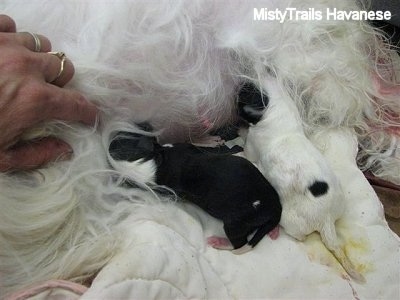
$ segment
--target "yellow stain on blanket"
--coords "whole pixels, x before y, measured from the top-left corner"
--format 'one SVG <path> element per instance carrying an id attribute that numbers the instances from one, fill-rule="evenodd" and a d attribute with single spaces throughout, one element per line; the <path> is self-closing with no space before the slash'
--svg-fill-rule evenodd
<path id="1" fill-rule="evenodd" d="M 340 233 L 339 238 L 341 242 L 343 251 L 353 264 L 357 272 L 364 275 L 373 270 L 373 264 L 367 261 L 367 257 L 370 250 L 370 246 L 368 241 L 365 237 L 366 235 L 362 234 L 362 230 L 360 227 L 355 237 L 353 228 L 351 232 L 343 226 L 337 226 L 338 230 Z M 334 256 L 325 246 L 322 242 L 319 233 L 311 233 L 304 242 L 305 248 L 310 261 L 319 263 L 330 267 L 342 276 L 347 277 L 346 273 L 340 263 Z"/>
<path id="2" fill-rule="evenodd" d="M 354 265 L 356 271 L 364 275 L 368 272 L 373 271 L 373 266 L 371 262 L 363 261 L 363 257 L 365 259 L 369 252 L 370 248 L 368 241 L 364 238 L 365 239 L 355 239 L 353 238 L 346 241 L 343 247 L 343 250 L 345 254 L 350 260 Z"/>

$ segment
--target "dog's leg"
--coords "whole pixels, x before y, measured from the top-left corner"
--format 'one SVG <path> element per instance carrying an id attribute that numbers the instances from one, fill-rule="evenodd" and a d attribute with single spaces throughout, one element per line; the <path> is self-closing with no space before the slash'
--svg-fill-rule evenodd
<path id="1" fill-rule="evenodd" d="M 233 250 L 234 248 L 229 239 L 222 237 L 214 236 L 212 236 L 207 238 L 207 244 L 211 246 L 216 249 L 223 250 Z"/>
<path id="2" fill-rule="evenodd" d="M 253 247 L 246 243 L 245 245 L 239 248 L 235 249 L 229 240 L 229 239 L 222 237 L 213 236 L 208 238 L 207 239 L 207 244 L 211 246 L 216 249 L 223 250 L 227 250 L 232 251 L 232 253 L 236 255 L 240 255 L 252 250 L 254 248 Z"/>
<path id="3" fill-rule="evenodd" d="M 234 249 L 238 249 L 246 245 L 248 241 L 247 238 L 250 232 L 249 231 L 245 223 L 240 222 L 236 222 L 224 221 L 224 230 L 227 237 L 232 244 L 234 248 Z"/>
<path id="4" fill-rule="evenodd" d="M 271 225 L 269 224 L 265 224 L 257 230 L 253 237 L 252 237 L 248 243 L 250 246 L 254 248 L 263 237 L 267 234 L 269 235 L 271 239 L 275 240 L 279 235 L 279 225 L 271 229 Z"/>
<path id="5" fill-rule="evenodd" d="M 279 235 L 279 226 L 277 226 L 271 230 L 269 226 L 264 226 L 257 231 L 250 241 L 243 246 L 235 249 L 229 239 L 222 237 L 212 236 L 207 239 L 207 244 L 217 249 L 224 250 L 232 250 L 232 254 L 233 253 L 237 255 L 243 254 L 253 249 L 256 244 L 267 234 L 273 240 L 277 239 Z"/>
<path id="6" fill-rule="evenodd" d="M 228 250 L 237 249 L 247 244 L 247 238 L 248 234 L 244 224 L 233 224 L 228 222 L 224 222 L 224 230 L 226 235 L 228 239 L 223 238 L 214 236 L 207 239 L 208 244 L 218 249 Z"/>
<path id="7" fill-rule="evenodd" d="M 272 240 L 276 240 L 279 236 L 280 232 L 280 228 L 279 225 L 277 226 L 268 233 L 268 235 Z"/>
<path id="8" fill-rule="evenodd" d="M 362 283 L 366 282 L 364 276 L 358 272 L 353 264 L 346 255 L 342 248 L 339 246 L 336 231 L 334 226 L 334 222 L 328 221 L 322 229 L 320 233 L 322 241 L 327 248 L 329 249 L 345 270 L 352 278 L 358 282 Z"/>

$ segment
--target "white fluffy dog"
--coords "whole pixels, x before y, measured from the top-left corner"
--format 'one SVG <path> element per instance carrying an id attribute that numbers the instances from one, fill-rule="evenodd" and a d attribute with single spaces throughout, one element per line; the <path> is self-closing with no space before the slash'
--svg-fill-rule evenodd
<path id="1" fill-rule="evenodd" d="M 15 19 L 19 30 L 35 32 L 45 35 L 51 40 L 54 51 L 64 51 L 75 64 L 76 74 L 69 87 L 80 91 L 99 105 L 103 112 L 99 129 L 92 131 L 76 125 L 53 124 L 38 132 L 60 136 L 73 146 L 74 156 L 71 161 L 54 163 L 36 172 L 21 174 L 0 174 L 0 277 L 4 273 L 0 289 L 7 292 L 40 281 L 52 278 L 63 278 L 81 281 L 94 276 L 123 245 L 124 220 L 130 216 L 139 215 L 142 208 L 155 197 L 152 191 L 120 188 L 119 179 L 129 174 L 115 172 L 107 163 L 106 150 L 115 131 L 139 131 L 131 123 L 150 121 L 157 130 L 162 130 L 161 138 L 166 142 L 199 139 L 210 131 L 230 122 L 234 118 L 235 98 L 242 81 L 253 81 L 261 89 L 271 69 L 275 73 L 300 113 L 301 123 L 306 133 L 328 127 L 348 127 L 356 129 L 363 154 L 374 154 L 371 160 L 362 160 L 363 166 L 372 166 L 379 172 L 384 165 L 387 178 L 400 180 L 394 166 L 398 165 L 397 136 L 389 135 L 385 128 L 396 123 L 383 118 L 388 115 L 399 116 L 398 99 L 380 94 L 373 81 L 376 76 L 390 85 L 395 81 L 394 52 L 386 46 L 381 34 L 365 22 L 340 21 L 324 19 L 320 21 L 289 20 L 285 21 L 254 21 L 254 8 L 284 9 L 291 6 L 306 11 L 311 7 L 322 11 L 329 7 L 341 10 L 360 10 L 356 0 L 301 0 L 211 1 L 207 0 L 145 1 L 120 0 L 116 1 L 35 0 L 29 1 L 1 0 L 0 10 Z M 309 164 L 317 178 L 302 179 L 305 194 L 309 185 L 320 178 L 329 184 L 328 194 L 339 191 L 322 159 Z M 301 141 L 292 146 L 299 148 L 297 152 L 312 151 L 310 145 Z M 131 179 L 143 184 L 147 174 L 131 174 Z M 296 159 L 287 155 L 283 146 L 280 159 Z"/>
<path id="2" fill-rule="evenodd" d="M 299 240 L 304 240 L 307 235 L 315 231 L 319 232 L 323 242 L 341 263 L 350 276 L 359 281 L 364 281 L 363 276 L 357 272 L 346 256 L 339 243 L 335 228 L 335 223 L 342 215 L 345 209 L 344 196 L 339 182 L 323 155 L 317 150 L 305 136 L 300 117 L 296 107 L 292 100 L 279 84 L 276 78 L 266 77 L 262 82 L 263 91 L 268 96 L 269 102 L 260 121 L 254 125 L 250 125 L 246 138 L 245 147 L 245 156 L 257 165 L 264 175 L 278 191 L 282 205 L 282 215 L 280 224 L 288 234 Z"/>

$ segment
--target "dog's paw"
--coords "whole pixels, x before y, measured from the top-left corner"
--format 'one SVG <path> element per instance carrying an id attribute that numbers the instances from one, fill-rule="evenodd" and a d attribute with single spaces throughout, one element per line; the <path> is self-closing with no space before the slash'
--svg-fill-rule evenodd
<path id="1" fill-rule="evenodd" d="M 272 240 L 276 240 L 279 236 L 280 232 L 279 225 L 278 226 L 271 230 L 268 234 L 268 235 Z"/>
<path id="2" fill-rule="evenodd" d="M 212 236 L 207 238 L 207 244 L 211 246 L 216 249 L 225 250 L 233 250 L 233 247 L 229 240 L 229 239 L 222 237 Z"/>

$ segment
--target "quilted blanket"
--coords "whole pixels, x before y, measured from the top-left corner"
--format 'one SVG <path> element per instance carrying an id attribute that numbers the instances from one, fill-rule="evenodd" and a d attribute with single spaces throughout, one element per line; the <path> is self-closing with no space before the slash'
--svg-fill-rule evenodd
<path id="1" fill-rule="evenodd" d="M 221 222 L 211 217 L 197 207 L 187 203 L 162 203 L 146 205 L 125 221 L 125 242 L 120 251 L 97 275 L 89 288 L 62 281 L 53 281 L 12 295 L 7 299 L 52 299 L 57 296 L 66 299 L 336 299 L 399 299 L 400 265 L 399 255 L 400 239 L 389 228 L 385 220 L 382 206 L 374 191 L 354 162 L 358 144 L 351 131 L 331 131 L 314 141 L 324 153 L 341 180 L 345 190 L 347 209 L 344 218 L 338 222 L 337 229 L 340 237 L 344 242 L 346 254 L 355 262 L 357 270 L 366 277 L 366 283 L 359 284 L 351 280 L 333 256 L 323 245 L 317 232 L 311 235 L 303 242 L 298 242 L 281 230 L 280 238 L 273 240 L 266 236 L 253 250 L 242 255 L 236 255 L 229 251 L 217 250 L 207 245 L 206 240 L 209 235 L 224 235 Z"/>

